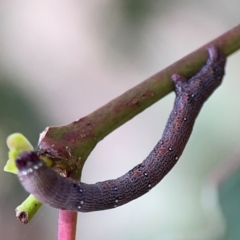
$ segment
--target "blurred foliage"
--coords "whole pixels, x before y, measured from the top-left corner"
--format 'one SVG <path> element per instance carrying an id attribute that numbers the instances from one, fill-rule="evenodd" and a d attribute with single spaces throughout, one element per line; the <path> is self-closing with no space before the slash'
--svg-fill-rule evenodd
<path id="1" fill-rule="evenodd" d="M 142 21 L 148 16 L 150 8 L 152 7 L 152 3 L 154 2 L 142 0 L 133 0 L 131 1 L 125 0 L 123 1 L 122 2 L 122 8 L 123 18 L 130 24 L 134 24 L 138 25 L 138 23 Z"/>
<path id="2" fill-rule="evenodd" d="M 40 132 L 46 127 L 46 115 L 40 113 L 37 107 L 37 94 L 34 96 L 36 99 L 31 99 L 31 88 L 27 88 L 25 92 L 17 85 L 22 83 L 20 79 L 9 79 L 8 77 L 0 75 L 0 144 L 0 157 L 1 155 L 0 167 L 2 171 L 0 175 L 0 188 L 1 192 L 0 205 L 0 226 L 4 227 L 4 230 L 1 235 L 1 239 L 19 239 L 23 232 L 22 226 L 16 219 L 14 210 L 28 194 L 22 188 L 17 177 L 11 174 L 4 172 L 3 168 L 7 160 L 8 148 L 7 149 L 6 139 L 8 135 L 14 132 L 22 132 L 36 145 Z M 45 222 L 39 219 L 38 223 L 35 228 L 30 225 L 24 227 L 30 237 L 34 235 L 34 239 L 38 240 L 42 239 L 40 232 L 45 228 Z M 14 229 L 11 227 L 6 226 L 14 226 Z"/>
<path id="3" fill-rule="evenodd" d="M 7 136 L 14 132 L 21 132 L 29 138 L 31 142 L 37 143 L 38 138 L 40 133 L 45 127 L 43 118 L 40 112 L 37 111 L 37 108 L 32 99 L 31 99 L 23 92 L 17 86 L 17 84 L 12 84 L 13 81 L 11 81 L 5 77 L 0 76 L 0 113 L 1 111 L 0 120 L 0 129 L 1 133 L 0 138 L 1 138 L 1 142 L 6 142 Z M 6 143 L 5 145 L 1 145 L 2 158 L 0 163 L 2 170 L 7 159 L 7 155 L 8 151 Z M 5 177 L 5 175 L 2 176 Z"/>
<path id="4" fill-rule="evenodd" d="M 17 86 L 18 81 L 14 84 L 8 79 L 6 77 L 0 76 L 0 113 L 1 111 L 0 120 L 0 127 L 2 132 L 4 132 L 4 137 L 1 133 L 1 135 L 5 140 L 8 135 L 14 132 L 21 132 L 25 134 L 31 142 L 36 142 L 38 138 L 38 135 L 45 127 L 42 115 L 37 109 L 33 102 L 35 101 L 29 98 L 26 94 L 27 94 L 27 89 L 25 93 L 20 90 Z"/>
<path id="5" fill-rule="evenodd" d="M 223 213 L 227 223 L 227 231 L 226 236 L 223 240 L 236 240 L 240 238 L 240 187 L 239 189 L 240 183 L 240 170 L 234 174 L 225 182 L 221 186 L 219 191 L 220 201 L 222 208 Z"/>

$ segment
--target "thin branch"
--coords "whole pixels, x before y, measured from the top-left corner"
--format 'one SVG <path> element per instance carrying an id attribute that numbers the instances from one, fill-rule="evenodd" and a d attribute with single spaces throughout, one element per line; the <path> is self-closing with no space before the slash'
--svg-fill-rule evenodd
<path id="1" fill-rule="evenodd" d="M 190 54 L 136 86 L 97 110 L 85 117 L 68 125 L 60 127 L 49 127 L 42 133 L 38 145 L 41 153 L 51 158 L 68 160 L 68 170 L 72 170 L 79 169 L 77 176 L 72 174 L 72 177 L 79 179 L 81 170 L 86 159 L 97 143 L 117 128 L 138 114 L 169 93 L 173 90 L 173 85 L 171 77 L 175 72 L 188 78 L 195 74 L 205 62 L 207 58 L 206 46 L 212 45 L 216 46 L 227 56 L 240 49 L 240 24 L 234 28 Z"/>
<path id="2" fill-rule="evenodd" d="M 58 240 L 75 240 L 76 230 L 76 226 L 78 213 L 77 212 L 62 210 L 59 211 L 58 228 Z"/>
<path id="3" fill-rule="evenodd" d="M 37 200 L 33 195 L 29 195 L 29 197 L 20 205 L 15 209 L 16 215 L 16 216 L 19 220 L 21 222 L 25 224 L 27 224 L 33 217 L 37 212 L 42 205 L 42 203 Z"/>

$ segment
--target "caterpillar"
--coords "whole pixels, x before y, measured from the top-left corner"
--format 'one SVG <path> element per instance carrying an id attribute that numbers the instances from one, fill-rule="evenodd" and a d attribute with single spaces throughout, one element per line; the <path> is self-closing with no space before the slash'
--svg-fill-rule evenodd
<path id="1" fill-rule="evenodd" d="M 221 83 L 224 73 L 226 58 L 216 47 L 212 46 L 207 48 L 209 56 L 205 66 L 194 76 L 188 80 L 176 73 L 172 77 L 175 87 L 176 97 L 173 109 L 168 120 L 161 139 L 144 161 L 119 178 L 96 183 L 94 184 L 88 184 L 63 177 L 53 170 L 45 165 L 35 152 L 24 152 L 16 159 L 16 165 L 19 171 L 18 176 L 21 183 L 26 190 L 42 202 L 55 208 L 82 212 L 86 212 L 103 210 L 115 208 L 131 201 L 141 196 L 146 193 L 160 182 L 167 173 L 171 170 L 178 160 L 182 153 L 187 143 L 192 131 L 194 123 L 204 103 L 213 92 Z"/>

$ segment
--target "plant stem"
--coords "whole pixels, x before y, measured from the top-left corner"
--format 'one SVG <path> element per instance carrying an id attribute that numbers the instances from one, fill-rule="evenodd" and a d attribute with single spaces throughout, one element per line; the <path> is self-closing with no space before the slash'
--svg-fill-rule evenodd
<path id="1" fill-rule="evenodd" d="M 59 210 L 58 229 L 58 240 L 75 240 L 76 232 L 77 215 L 78 213 L 76 212 L 64 210 Z"/>
<path id="2" fill-rule="evenodd" d="M 227 56 L 240 49 L 240 24 L 234 28 L 212 41 L 178 61 L 136 86 L 126 92 L 90 114 L 68 125 L 60 127 L 49 127 L 42 133 L 38 144 L 40 151 L 43 155 L 47 154 L 50 158 L 57 159 L 55 158 L 67 160 L 71 170 L 78 168 L 77 179 L 79 179 L 80 173 L 85 162 L 88 156 L 99 141 L 100 141 L 110 133 L 153 104 L 173 90 L 174 88 L 171 78 L 172 75 L 176 73 L 188 78 L 194 75 L 201 67 L 207 59 L 207 55 L 206 46 L 213 45 L 217 47 Z"/>

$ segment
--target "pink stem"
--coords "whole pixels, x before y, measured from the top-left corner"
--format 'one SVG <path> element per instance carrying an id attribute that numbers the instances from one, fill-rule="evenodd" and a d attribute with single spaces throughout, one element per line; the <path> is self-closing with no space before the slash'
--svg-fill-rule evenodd
<path id="1" fill-rule="evenodd" d="M 64 210 L 59 210 L 58 229 L 58 240 L 75 240 L 76 232 L 77 214 L 77 212 L 70 211 Z"/>

